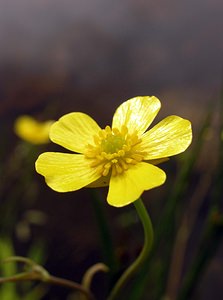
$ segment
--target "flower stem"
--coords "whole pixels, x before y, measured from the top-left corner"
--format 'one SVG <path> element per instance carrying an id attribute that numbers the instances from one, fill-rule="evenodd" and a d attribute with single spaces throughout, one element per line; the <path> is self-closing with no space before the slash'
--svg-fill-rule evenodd
<path id="1" fill-rule="evenodd" d="M 75 282 L 65 279 L 57 277 L 50 275 L 47 281 L 46 282 L 51 284 L 54 285 L 59 285 L 64 287 L 73 289 L 77 291 L 78 291 L 84 295 L 85 295 L 86 299 L 93 300 L 95 300 L 94 296 L 91 293 L 91 292 L 86 289 L 81 285 Z"/>
<path id="2" fill-rule="evenodd" d="M 10 282 L 31 281 L 36 281 L 38 280 L 42 282 L 48 283 L 53 285 L 57 285 L 72 289 L 77 291 L 84 295 L 85 295 L 85 299 L 91 300 L 95 300 L 95 298 L 89 289 L 85 288 L 82 284 L 77 283 L 73 281 L 58 277 L 49 274 L 47 270 L 42 267 L 42 266 L 35 263 L 35 262 L 28 258 L 19 256 L 13 256 L 4 260 L 5 263 L 12 262 L 23 263 L 27 266 L 25 267 L 30 267 L 30 270 L 25 272 L 20 273 L 9 277 L 4 278 L 0 278 L 0 284 L 3 283 Z"/>
<path id="3" fill-rule="evenodd" d="M 145 237 L 144 245 L 142 250 L 139 256 L 138 257 L 122 275 L 119 279 L 109 295 L 108 300 L 112 300 L 119 299 L 121 298 L 119 296 L 123 288 L 130 279 L 136 274 L 147 259 L 150 253 L 151 248 L 153 243 L 153 229 L 151 221 L 148 213 L 140 197 L 138 200 L 134 202 L 134 204 L 138 214 L 143 226 Z"/>

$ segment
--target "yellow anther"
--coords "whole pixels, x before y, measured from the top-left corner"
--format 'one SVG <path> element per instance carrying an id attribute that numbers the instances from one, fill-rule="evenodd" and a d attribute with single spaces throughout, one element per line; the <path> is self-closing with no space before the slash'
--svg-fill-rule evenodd
<path id="1" fill-rule="evenodd" d="M 115 167 L 118 174 L 120 174 L 124 171 L 123 170 L 119 164 L 117 163 L 116 165 L 115 163 Z"/>
<path id="2" fill-rule="evenodd" d="M 107 176 L 109 172 L 110 168 L 104 168 L 102 172 L 102 174 L 103 176 Z"/>
<path id="3" fill-rule="evenodd" d="M 132 154 L 131 157 L 137 161 L 141 161 L 142 159 L 142 155 L 138 154 Z"/>
<path id="4" fill-rule="evenodd" d="M 104 158 L 107 158 L 107 153 L 105 152 L 101 152 L 101 156 Z"/>
<path id="5" fill-rule="evenodd" d="M 134 165 L 138 163 L 140 161 L 138 161 L 134 159 L 133 159 L 131 163 L 131 164 L 135 164 Z"/>
<path id="6" fill-rule="evenodd" d="M 117 174 L 117 172 L 115 166 L 115 165 L 112 166 L 112 171 L 111 175 L 114 176 L 118 175 Z"/>
<path id="7" fill-rule="evenodd" d="M 111 134 L 112 132 L 111 127 L 107 125 L 105 128 L 105 132 L 108 134 Z"/>
<path id="8" fill-rule="evenodd" d="M 130 147 L 131 149 L 132 143 L 131 139 L 127 139 L 126 141 L 126 145 Z"/>
<path id="9" fill-rule="evenodd" d="M 123 157 L 125 155 L 125 151 L 123 150 L 119 150 L 118 152 L 118 156 L 121 157 Z"/>
<path id="10" fill-rule="evenodd" d="M 89 158 L 94 158 L 95 157 L 95 153 L 92 151 L 87 151 L 85 154 L 86 157 Z"/>
<path id="11" fill-rule="evenodd" d="M 90 165 L 91 167 L 95 167 L 99 165 L 100 165 L 101 162 L 97 160 L 93 160 L 95 161 L 92 161 Z"/>
<path id="12" fill-rule="evenodd" d="M 130 146 L 125 144 L 124 146 L 123 144 L 123 150 L 126 152 L 130 151 L 131 147 Z"/>
<path id="13" fill-rule="evenodd" d="M 104 159 L 104 157 L 100 154 L 94 156 L 98 159 L 96 160 L 103 161 Z"/>
<path id="14" fill-rule="evenodd" d="M 121 129 L 121 133 L 124 137 L 128 132 L 128 128 L 124 125 L 122 125 Z"/>
<path id="15" fill-rule="evenodd" d="M 94 142 L 97 146 L 98 144 L 99 146 L 99 144 L 101 140 L 99 136 L 97 135 L 95 135 L 93 136 Z M 91 146 L 90 144 L 89 146 Z"/>
<path id="16" fill-rule="evenodd" d="M 112 164 L 109 162 L 105 164 L 104 167 L 106 169 L 110 169 Z"/>
<path id="17" fill-rule="evenodd" d="M 114 135 L 120 135 L 120 131 L 116 128 L 112 128 L 112 133 L 113 131 Z"/>
<path id="18" fill-rule="evenodd" d="M 133 160 L 132 158 L 128 157 L 126 158 L 125 159 L 125 160 L 127 164 L 131 164 Z"/>
<path id="19" fill-rule="evenodd" d="M 119 161 L 117 159 L 113 159 L 110 161 L 114 164 L 115 164 Z"/>
<path id="20" fill-rule="evenodd" d="M 120 160 L 119 162 L 121 166 L 124 170 L 126 170 L 128 169 L 128 164 L 121 159 Z"/>
<path id="21" fill-rule="evenodd" d="M 114 158 L 114 155 L 112 154 L 103 152 L 103 157 L 108 160 L 110 160 Z"/>
<path id="22" fill-rule="evenodd" d="M 111 176 L 117 176 L 127 170 L 132 165 L 137 163 L 143 160 L 144 153 L 142 148 L 140 148 L 140 141 L 142 141 L 138 138 L 137 131 L 130 134 L 128 132 L 128 128 L 124 125 L 122 125 L 121 129 L 115 128 L 111 128 L 110 126 L 106 126 L 105 129 L 100 130 L 98 134 L 94 136 L 94 144 L 87 145 L 86 150 L 85 156 L 89 161 L 91 167 L 96 167 L 101 176 L 108 176 L 111 172 Z"/>
<path id="23" fill-rule="evenodd" d="M 102 139 L 106 138 L 107 134 L 105 130 L 103 129 L 99 131 L 99 137 Z"/>

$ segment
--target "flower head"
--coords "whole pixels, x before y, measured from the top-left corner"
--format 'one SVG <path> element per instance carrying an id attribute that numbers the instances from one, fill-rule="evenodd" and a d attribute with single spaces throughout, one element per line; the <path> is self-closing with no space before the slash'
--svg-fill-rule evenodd
<path id="1" fill-rule="evenodd" d="M 22 139 L 32 144 L 44 144 L 49 142 L 49 132 L 51 125 L 55 122 L 51 121 L 47 121 L 43 122 L 38 121 L 32 117 L 27 115 L 22 115 L 16 119 L 14 126 L 15 133 Z"/>
<path id="2" fill-rule="evenodd" d="M 164 119 L 148 131 L 146 131 L 156 116 L 161 106 L 160 102 L 156 97 L 143 96 L 145 97 L 135 97 L 121 104 L 117 109 L 113 117 L 112 126 L 107 126 L 103 129 L 89 116 L 83 113 L 76 112 L 65 115 L 52 125 L 50 132 L 50 139 L 54 142 L 75 153 L 63 153 L 47 152 L 40 155 L 36 162 L 36 168 L 37 172 L 44 176 L 48 185 L 54 190 L 60 192 L 74 191 L 84 187 L 90 187 L 109 186 L 107 201 L 110 204 L 117 207 L 124 206 L 138 199 L 144 190 L 148 190 L 161 185 L 165 182 L 166 176 L 165 172 L 156 166 L 157 162 L 164 160 L 170 156 L 183 152 L 190 145 L 192 138 L 191 122 L 177 116 L 170 116 Z"/>

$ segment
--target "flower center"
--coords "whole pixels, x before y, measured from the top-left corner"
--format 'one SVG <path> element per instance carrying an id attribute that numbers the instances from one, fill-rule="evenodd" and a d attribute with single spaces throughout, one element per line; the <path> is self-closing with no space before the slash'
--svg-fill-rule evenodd
<path id="1" fill-rule="evenodd" d="M 111 129 L 110 126 L 106 126 L 105 129 L 100 130 L 98 134 L 94 136 L 94 144 L 88 144 L 85 154 L 85 157 L 91 160 L 91 167 L 98 167 L 99 172 L 103 176 L 107 176 L 111 170 L 112 177 L 122 173 L 126 170 L 132 165 L 136 164 L 143 160 L 144 153 L 141 150 L 139 145 L 141 141 L 136 132 L 129 134 L 127 127 L 123 125 L 120 131 L 116 128 Z"/>
<path id="2" fill-rule="evenodd" d="M 106 138 L 101 141 L 101 147 L 102 151 L 106 152 L 107 153 L 116 153 L 119 149 L 120 151 L 125 143 L 125 141 L 124 137 L 117 135 L 113 134 L 109 134 Z"/>

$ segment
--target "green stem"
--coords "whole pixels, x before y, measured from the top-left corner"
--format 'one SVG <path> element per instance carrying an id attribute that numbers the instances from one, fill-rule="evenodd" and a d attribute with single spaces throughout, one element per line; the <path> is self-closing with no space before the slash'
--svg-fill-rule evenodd
<path id="1" fill-rule="evenodd" d="M 19 256 L 13 256 L 6 259 L 2 261 L 6 263 L 11 262 L 24 263 L 26 266 L 30 268 L 30 271 L 23 272 L 15 275 L 4 278 L 0 278 L 0 284 L 8 282 L 30 281 L 32 280 L 34 281 L 38 280 L 43 282 L 66 287 L 66 288 L 70 288 L 78 291 L 86 296 L 85 298 L 89 300 L 95 300 L 95 299 L 92 293 L 86 288 L 81 284 L 62 278 L 50 275 L 47 270 L 42 267 L 42 266 L 35 263 L 35 262 L 28 258 Z"/>
<path id="2" fill-rule="evenodd" d="M 147 211 L 140 197 L 138 200 L 134 202 L 134 204 L 138 214 L 143 226 L 145 237 L 144 245 L 142 250 L 139 256 L 138 257 L 122 275 L 119 279 L 109 295 L 108 300 L 112 300 L 119 299 L 121 298 L 119 296 L 123 288 L 126 284 L 139 270 L 144 263 L 148 258 L 152 246 L 153 240 L 153 229 L 151 221 Z"/>

